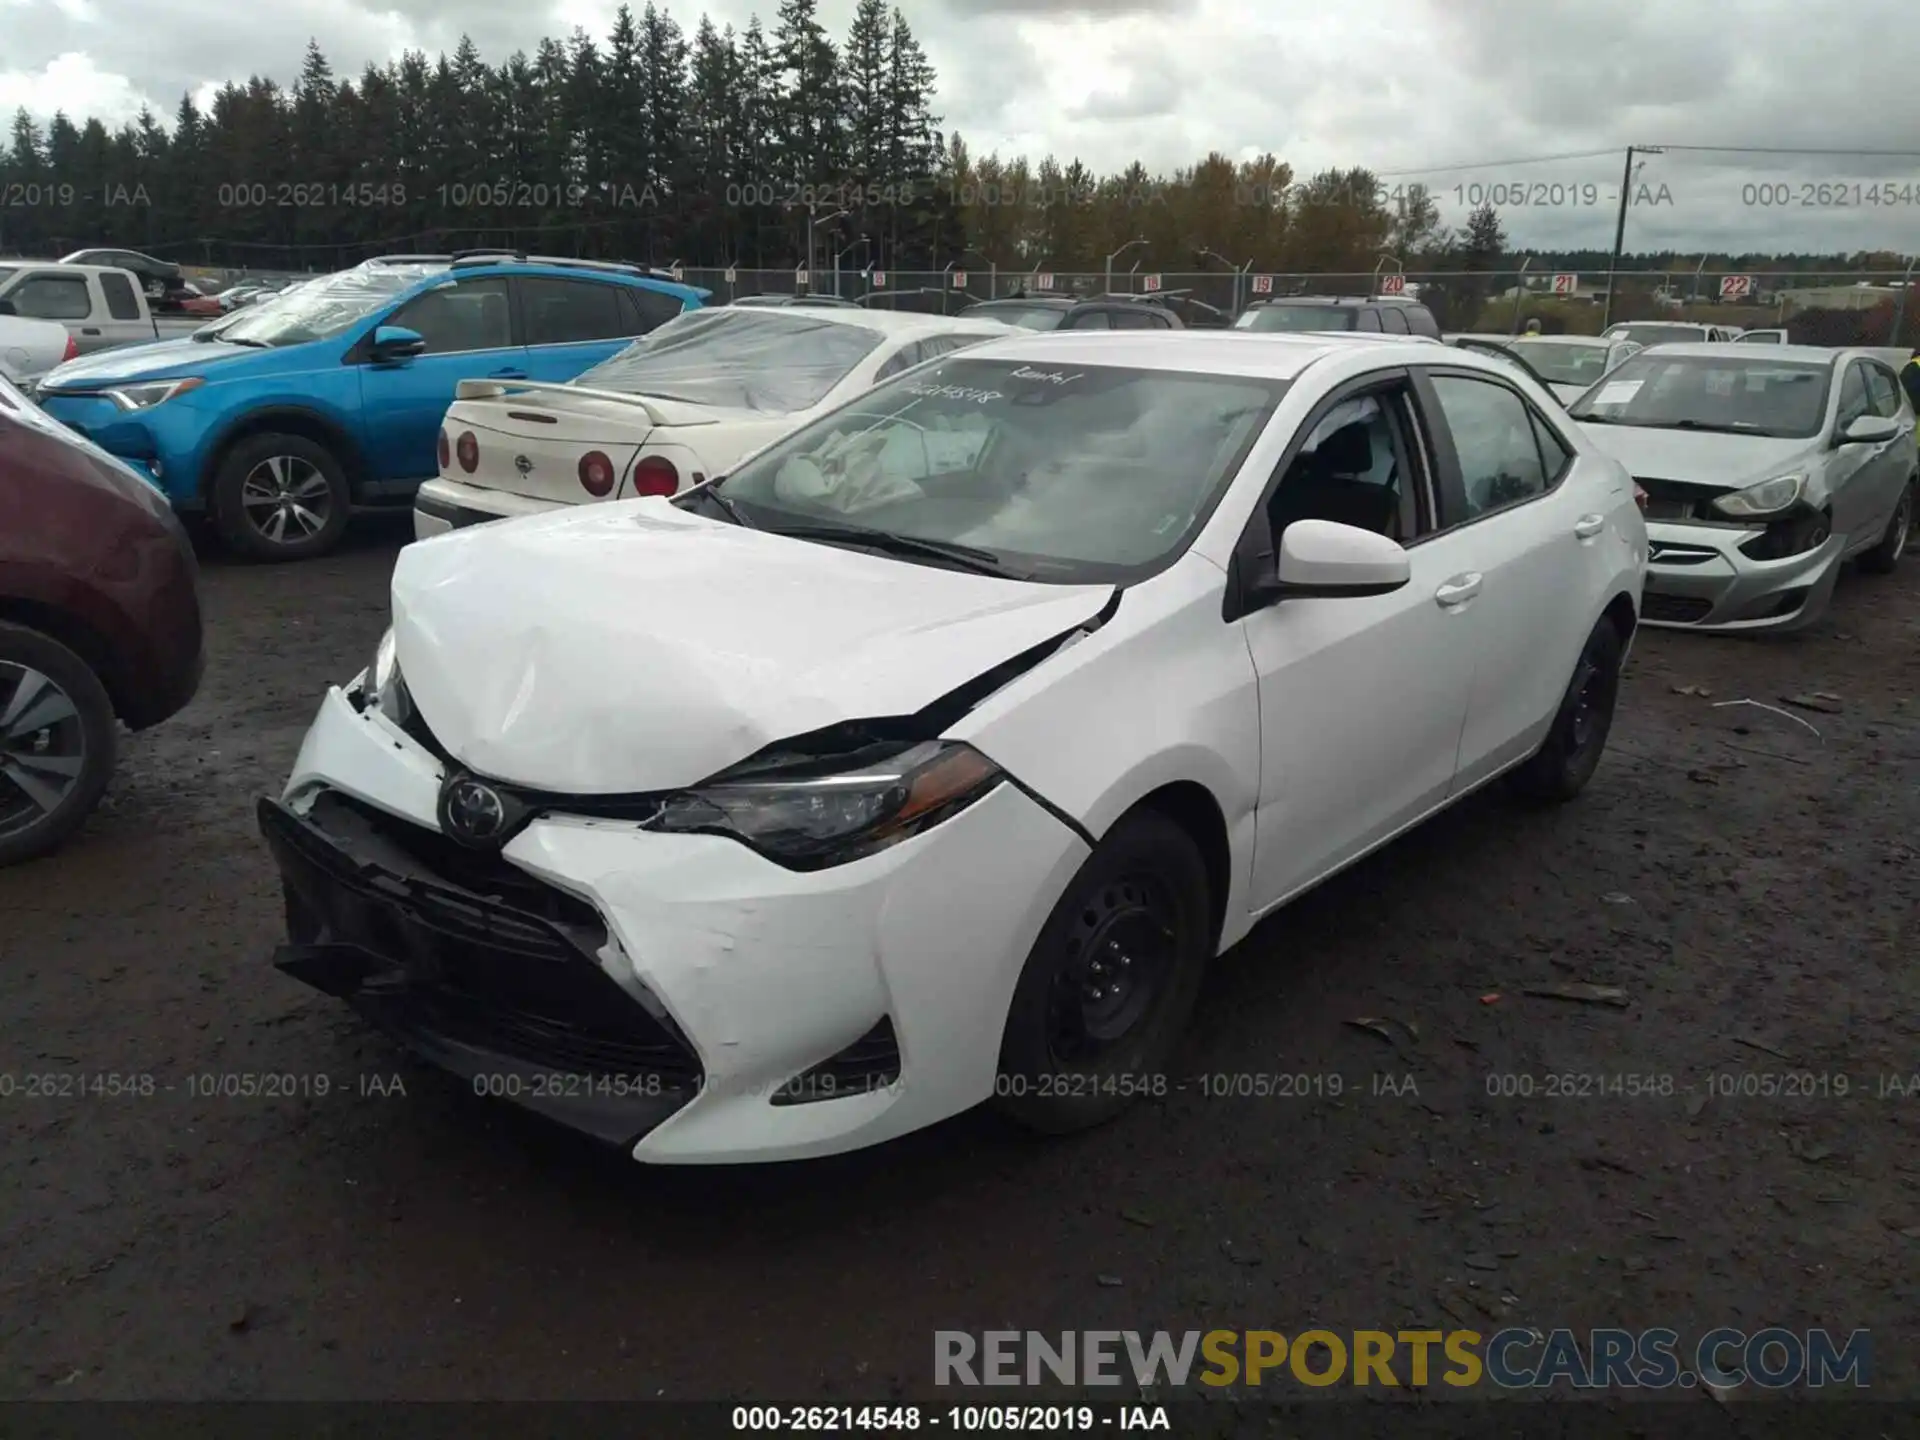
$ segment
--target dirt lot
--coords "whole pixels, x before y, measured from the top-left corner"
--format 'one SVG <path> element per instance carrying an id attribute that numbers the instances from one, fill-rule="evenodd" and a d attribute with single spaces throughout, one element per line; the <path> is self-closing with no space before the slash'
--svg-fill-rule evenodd
<path id="1" fill-rule="evenodd" d="M 1216 970 L 1175 1091 L 1096 1134 L 1034 1143 L 978 1113 L 866 1156 L 757 1171 L 656 1172 L 605 1157 L 418 1069 L 349 1014 L 268 968 L 281 923 L 278 891 L 250 803 L 282 780 L 323 684 L 354 673 L 383 629 L 393 530 L 300 568 L 207 567 L 212 669 L 195 705 L 160 731 L 133 740 L 106 806 L 67 853 L 0 876 L 0 1073 L 152 1075 L 151 1097 L 0 1098 L 0 1396 L 57 1398 L 861 1398 L 928 1394 L 935 1328 L 1336 1328 L 1667 1325 L 1692 1338 L 1717 1325 L 1872 1328 L 1876 1391 L 1920 1395 L 1920 1099 L 1881 1094 L 1886 1077 L 1920 1073 L 1920 877 L 1920 556 L 1892 580 L 1847 577 L 1825 626 L 1798 641 L 1743 642 L 1649 632 L 1638 641 L 1612 751 L 1580 804 L 1543 814 L 1480 796 L 1266 923 Z M 195 1098 L 191 1076 L 240 1072 L 330 1077 L 327 1098 Z M 1221 1095 L 1200 1076 L 1306 1075 L 1319 1096 Z M 1639 1077 L 1669 1095 L 1546 1096 L 1560 1075 Z M 1727 700 L 1838 695 L 1840 712 L 1796 711 L 1819 730 Z M 1625 1007 L 1530 997 L 1527 988 L 1575 982 L 1620 986 Z M 1811 1097 L 1707 1093 L 1761 1074 L 1802 1076 Z"/>

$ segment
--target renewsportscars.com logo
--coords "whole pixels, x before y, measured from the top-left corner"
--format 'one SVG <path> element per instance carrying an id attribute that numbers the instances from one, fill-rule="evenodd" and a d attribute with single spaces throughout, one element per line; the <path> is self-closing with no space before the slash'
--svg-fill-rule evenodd
<path id="1" fill-rule="evenodd" d="M 1228 1386 L 1291 1383 L 1309 1386 L 1458 1387 L 1618 1389 L 1731 1388 L 1749 1385 L 1768 1390 L 1870 1385 L 1872 1362 L 1870 1332 L 1856 1329 L 1840 1339 L 1822 1328 L 1801 1332 L 1775 1327 L 1750 1333 L 1728 1327 L 1712 1330 L 1687 1347 L 1674 1329 L 1593 1329 L 1583 1338 L 1570 1329 L 1507 1328 L 1487 1336 L 1467 1330 L 1309 1330 L 1290 1337 L 1279 1331 L 1068 1331 L 1050 1335 L 1034 1331 L 935 1331 L 936 1386 Z"/>

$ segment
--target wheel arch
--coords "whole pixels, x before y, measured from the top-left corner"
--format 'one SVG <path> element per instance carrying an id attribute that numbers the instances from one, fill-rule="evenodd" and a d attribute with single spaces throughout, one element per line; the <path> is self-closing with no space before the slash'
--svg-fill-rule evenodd
<path id="1" fill-rule="evenodd" d="M 1115 827 L 1133 814 L 1150 811 L 1171 820 L 1192 839 L 1200 855 L 1208 878 L 1211 936 L 1216 947 L 1224 930 L 1230 894 L 1234 891 L 1232 849 L 1224 811 L 1211 790 L 1194 780 L 1177 780 L 1160 785 L 1128 806 L 1114 822 Z"/>
<path id="2" fill-rule="evenodd" d="M 71 650 L 97 675 L 111 702 L 116 718 L 126 721 L 132 684 L 114 645 L 101 631 L 69 610 L 20 597 L 0 595 L 0 621 L 36 631 Z"/>
<path id="3" fill-rule="evenodd" d="M 213 484 L 233 447 L 257 435 L 272 433 L 294 434 L 327 448 L 340 462 L 355 499 L 368 474 L 363 453 L 344 423 L 310 407 L 284 403 L 255 408 L 230 424 L 208 448 L 199 479 L 199 493 L 211 508 Z"/>

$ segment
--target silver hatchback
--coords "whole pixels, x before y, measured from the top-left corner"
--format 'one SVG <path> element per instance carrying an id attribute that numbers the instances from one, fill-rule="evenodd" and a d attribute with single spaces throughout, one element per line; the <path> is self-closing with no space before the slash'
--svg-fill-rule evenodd
<path id="1" fill-rule="evenodd" d="M 1797 629 L 1824 612 L 1842 563 L 1853 558 L 1870 571 L 1892 570 L 1906 547 L 1920 478 L 1914 414 L 1893 372 L 1879 356 L 1860 350 L 1721 344 L 1659 345 L 1629 359 L 1570 407 L 1571 415 L 1598 445 L 1622 461 L 1644 492 L 1650 549 L 1643 618 L 1645 623 L 1729 631 Z"/>

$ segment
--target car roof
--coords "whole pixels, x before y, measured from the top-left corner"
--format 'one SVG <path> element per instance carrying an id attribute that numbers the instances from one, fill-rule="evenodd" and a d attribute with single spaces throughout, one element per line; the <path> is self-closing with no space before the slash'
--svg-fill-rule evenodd
<path id="1" fill-rule="evenodd" d="M 859 307 L 802 307 L 770 306 L 712 307 L 716 310 L 727 309 L 762 317 L 766 323 L 789 323 L 801 318 L 809 322 L 835 324 L 871 330 L 887 336 L 921 333 L 976 333 L 991 335 L 1016 333 L 1017 328 L 985 318 L 969 319 L 967 314 L 947 316 L 909 311 L 872 310 Z"/>
<path id="2" fill-rule="evenodd" d="M 1752 346 L 1729 342 L 1666 343 L 1648 347 L 1642 354 L 1656 353 L 1663 358 L 1738 358 L 1746 362 L 1763 364 L 1790 361 L 1827 365 L 1836 363 L 1843 357 L 1849 358 L 1868 353 L 1857 349 L 1839 350 L 1807 345 L 1772 345 L 1757 354 Z"/>
<path id="3" fill-rule="evenodd" d="M 1027 296 L 1005 296 L 977 302 L 967 307 L 968 312 L 989 306 L 1004 307 L 1039 307 L 1065 310 L 1089 302 L 1076 297 L 1047 294 Z"/>
<path id="4" fill-rule="evenodd" d="M 1351 296 L 1297 295 L 1265 298 L 1252 302 L 1252 309 L 1281 305 L 1332 306 L 1347 307 L 1370 305 L 1419 305 L 1423 303 L 1415 297 L 1384 295 L 1368 297 Z"/>
<path id="5" fill-rule="evenodd" d="M 1237 375 L 1291 380 L 1320 358 L 1365 346 L 1429 357 L 1436 344 L 1429 337 L 1236 331 L 1221 329 L 1019 332 L 968 350 L 952 359 L 1101 365 L 1202 374 Z M 1450 349 L 1445 363 L 1478 366 L 1503 374 L 1500 361 Z"/>
<path id="6" fill-rule="evenodd" d="M 1619 337 L 1559 334 L 1522 334 L 1502 338 L 1503 340 L 1550 344 L 1602 346 L 1610 347 L 1619 342 Z M 1475 335 L 1461 338 L 1480 338 Z"/>

